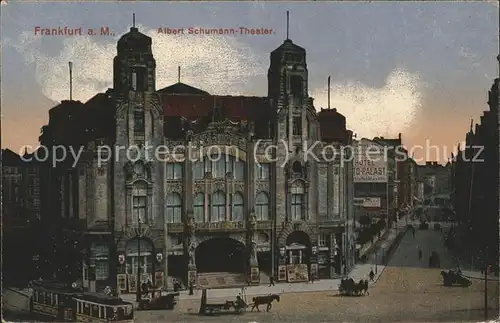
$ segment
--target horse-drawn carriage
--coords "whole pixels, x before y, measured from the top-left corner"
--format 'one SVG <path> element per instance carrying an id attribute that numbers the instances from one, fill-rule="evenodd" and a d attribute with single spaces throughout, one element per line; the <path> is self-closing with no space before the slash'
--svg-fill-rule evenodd
<path id="1" fill-rule="evenodd" d="M 233 313 L 240 314 L 246 311 L 247 308 L 251 307 L 251 312 L 255 309 L 260 312 L 259 305 L 266 305 L 266 311 L 269 312 L 272 307 L 273 300 L 280 301 L 280 296 L 275 294 L 264 296 L 257 296 L 252 298 L 252 303 L 248 304 L 246 301 L 245 289 L 243 287 L 241 294 L 237 296 L 235 301 L 227 300 L 222 303 L 207 303 L 207 291 L 205 288 L 202 292 L 202 296 L 200 309 L 199 314 L 205 315 L 209 315 L 217 313 Z"/>
<path id="2" fill-rule="evenodd" d="M 441 271 L 441 275 L 443 278 L 443 285 L 446 286 L 452 286 L 455 284 L 460 285 L 464 287 L 469 287 L 472 283 L 470 280 L 463 276 L 462 276 L 460 272 L 449 270 L 448 272 L 445 271 Z"/>
<path id="3" fill-rule="evenodd" d="M 203 288 L 202 293 L 201 304 L 199 312 L 201 314 L 206 314 L 210 315 L 215 313 L 228 312 L 241 313 L 245 311 L 247 307 L 246 303 L 241 296 L 238 295 L 235 301 L 231 301 L 227 300 L 226 302 L 222 303 L 207 303 L 207 290 Z"/>
<path id="4" fill-rule="evenodd" d="M 361 280 L 357 283 L 355 282 L 353 278 L 343 278 L 340 283 L 339 290 L 340 295 L 352 296 L 356 296 L 369 295 L 368 288 L 368 280 Z"/>
<path id="5" fill-rule="evenodd" d="M 429 268 L 440 268 L 440 258 L 437 252 L 433 251 L 431 254 L 431 255 L 429 258 Z"/>

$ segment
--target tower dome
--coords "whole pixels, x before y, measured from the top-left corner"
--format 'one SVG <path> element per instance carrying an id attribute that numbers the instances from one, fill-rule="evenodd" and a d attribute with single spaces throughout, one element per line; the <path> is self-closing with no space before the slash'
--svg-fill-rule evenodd
<path id="1" fill-rule="evenodd" d="M 118 53 L 129 52 L 134 52 L 151 53 L 152 39 L 148 36 L 142 33 L 135 27 L 131 27 L 129 32 L 123 35 L 118 41 L 117 46 Z"/>

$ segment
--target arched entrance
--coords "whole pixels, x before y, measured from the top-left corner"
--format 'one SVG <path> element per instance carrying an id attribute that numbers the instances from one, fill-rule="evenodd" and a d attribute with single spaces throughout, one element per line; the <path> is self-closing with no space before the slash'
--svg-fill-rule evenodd
<path id="1" fill-rule="evenodd" d="M 244 244 L 236 240 L 229 238 L 214 238 L 205 241 L 198 245 L 195 252 L 196 264 L 198 273 L 219 272 L 239 273 L 237 274 L 245 273 L 247 258 L 247 253 Z"/>
<path id="2" fill-rule="evenodd" d="M 125 251 L 126 265 L 125 271 L 128 277 L 129 283 L 129 288 L 132 293 L 135 288 L 135 284 L 129 282 L 135 282 L 137 280 L 138 270 L 140 275 L 140 283 L 149 281 L 154 282 L 154 277 L 153 277 L 155 261 L 154 257 L 154 248 L 152 242 L 147 239 L 141 238 L 134 238 L 128 241 Z"/>
<path id="3" fill-rule="evenodd" d="M 305 281 L 309 281 L 309 268 L 311 253 L 311 243 L 310 238 L 304 231 L 294 231 L 289 234 L 286 240 L 286 248 L 287 274 L 287 280 L 290 282 Z"/>

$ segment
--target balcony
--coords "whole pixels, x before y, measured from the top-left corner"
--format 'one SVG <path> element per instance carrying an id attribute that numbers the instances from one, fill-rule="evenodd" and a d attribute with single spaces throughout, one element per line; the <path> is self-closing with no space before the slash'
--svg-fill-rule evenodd
<path id="1" fill-rule="evenodd" d="M 256 224 L 256 230 L 271 230 L 272 228 L 272 222 L 271 220 L 268 220 L 264 221 L 257 221 Z"/>
<path id="2" fill-rule="evenodd" d="M 201 231 L 242 231 L 246 228 L 243 221 L 224 221 L 222 222 L 210 222 L 196 223 L 196 230 Z"/>
<path id="3" fill-rule="evenodd" d="M 168 223 L 168 229 L 167 227 L 169 233 L 180 233 L 184 232 L 184 224 L 182 223 Z"/>

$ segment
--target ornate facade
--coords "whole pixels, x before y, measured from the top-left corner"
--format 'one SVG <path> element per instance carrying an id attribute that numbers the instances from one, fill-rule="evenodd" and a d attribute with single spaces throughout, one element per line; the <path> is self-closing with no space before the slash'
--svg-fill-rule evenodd
<path id="1" fill-rule="evenodd" d="M 352 192 L 352 164 L 340 162 L 340 148 L 351 141 L 351 132 L 345 129 L 345 118 L 332 109 L 317 113 L 308 92 L 308 75 L 305 50 L 288 39 L 272 53 L 268 77 L 269 90 L 267 97 L 217 96 L 181 83 L 157 91 L 155 84 L 155 62 L 151 48 L 152 39 L 132 27 L 119 41 L 114 62 L 114 87 L 105 94 L 99 94 L 84 104 L 77 102 L 66 108 L 56 107 L 41 141 L 52 145 L 62 140 L 61 129 L 71 129 L 77 134 L 65 145 L 85 147 L 75 169 L 58 165 L 56 179 L 49 184 L 59 197 L 46 210 L 60 208 L 61 217 L 77 219 L 69 222 L 81 230 L 83 238 L 82 283 L 91 290 L 114 284 L 121 293 L 135 293 L 137 277 L 143 281 L 150 280 L 156 288 L 172 288 L 173 278 L 187 286 L 192 283 L 199 287 L 218 285 L 258 284 L 272 274 L 279 281 L 306 281 L 312 278 L 328 278 L 345 272 L 352 265 L 353 243 L 349 232 Z M 68 112 L 81 116 L 74 129 L 68 125 Z"/>

